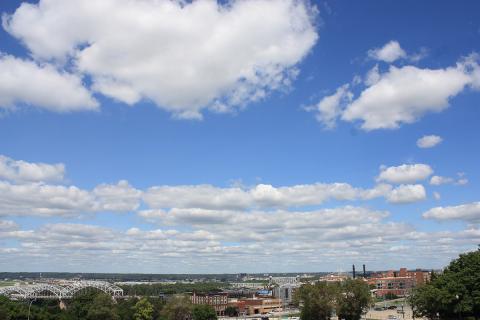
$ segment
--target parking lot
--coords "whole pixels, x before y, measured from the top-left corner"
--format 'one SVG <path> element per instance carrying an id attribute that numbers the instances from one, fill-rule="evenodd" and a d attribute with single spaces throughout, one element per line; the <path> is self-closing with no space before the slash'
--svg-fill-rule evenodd
<path id="1" fill-rule="evenodd" d="M 372 309 L 366 314 L 366 318 L 364 319 L 379 320 L 394 320 L 392 319 L 402 320 L 404 319 L 409 320 L 413 319 L 412 310 L 409 306 L 404 306 L 404 314 L 398 313 L 397 310 L 385 310 L 379 311 Z M 418 320 L 423 318 L 416 317 L 415 319 Z M 392 318 L 395 317 L 397 318 Z"/>

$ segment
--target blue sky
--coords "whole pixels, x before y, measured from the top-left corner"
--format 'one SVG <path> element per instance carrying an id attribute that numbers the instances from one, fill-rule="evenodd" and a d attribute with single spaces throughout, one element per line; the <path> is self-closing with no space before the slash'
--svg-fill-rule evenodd
<path id="1" fill-rule="evenodd" d="M 440 268 L 459 253 L 474 249 L 480 241 L 479 155 L 480 83 L 480 6 L 477 2 L 429 1 L 376 2 L 316 1 L 233 2 L 229 8 L 211 1 L 200 1 L 195 5 L 164 2 L 165 8 L 147 0 L 144 7 L 111 0 L 103 7 L 82 8 L 81 1 L 53 1 L 28 6 L 20 1 L 1 2 L 4 23 L 0 33 L 0 146 L 0 180 L 4 195 L 0 197 L 0 269 L 11 271 L 204 272 L 334 271 L 348 269 L 351 263 L 365 263 L 375 269 L 406 267 Z M 417 147 L 417 140 L 425 136 L 439 136 L 442 142 L 425 148 Z M 101 186 L 109 188 L 108 196 L 97 190 Z M 375 189 L 375 197 L 364 194 Z M 130 20 L 120 19 L 127 12 Z"/>

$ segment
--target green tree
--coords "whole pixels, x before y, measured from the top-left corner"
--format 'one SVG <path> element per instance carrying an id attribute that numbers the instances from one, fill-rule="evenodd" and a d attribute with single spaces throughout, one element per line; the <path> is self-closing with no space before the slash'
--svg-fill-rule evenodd
<path id="1" fill-rule="evenodd" d="M 453 260 L 445 269 L 443 273 L 437 275 L 428 283 L 415 289 L 409 299 L 409 301 L 413 308 L 417 316 L 422 316 L 431 319 L 461 319 L 471 317 L 478 319 L 480 318 L 480 248 L 479 250 L 460 255 L 458 259 Z"/>
<path id="2" fill-rule="evenodd" d="M 329 320 L 335 308 L 334 306 L 337 289 L 336 285 L 329 284 L 325 282 L 319 282 L 314 285 L 308 284 L 302 285 L 295 295 L 295 303 L 301 307 L 301 314 L 300 318 L 303 320 Z"/>
<path id="3" fill-rule="evenodd" d="M 195 320 L 217 320 L 217 315 L 215 310 L 212 306 L 208 305 L 194 305 L 192 309 L 192 319 Z"/>
<path id="4" fill-rule="evenodd" d="M 86 319 L 91 320 L 115 320 L 119 319 L 114 303 L 110 295 L 102 293 L 96 296 L 87 312 Z"/>
<path id="5" fill-rule="evenodd" d="M 9 320 L 10 318 L 8 309 L 1 305 L 0 306 L 0 320 Z"/>
<path id="6" fill-rule="evenodd" d="M 149 302 L 147 298 L 142 298 L 135 304 L 134 308 L 135 312 L 133 318 L 135 320 L 152 320 L 153 318 L 154 309 L 152 303 Z"/>
<path id="7" fill-rule="evenodd" d="M 163 308 L 161 312 L 161 317 L 167 320 L 183 320 L 191 318 L 192 305 L 189 298 L 185 296 L 175 296 L 170 298 Z"/>
<path id="8" fill-rule="evenodd" d="M 339 294 L 337 296 L 337 314 L 341 319 L 350 320 L 357 320 L 361 319 L 362 314 L 366 308 L 370 306 L 372 300 L 368 284 L 361 280 L 360 279 L 354 280 L 349 279 L 340 284 L 339 290 Z"/>
<path id="9" fill-rule="evenodd" d="M 237 308 L 233 306 L 228 306 L 225 310 L 225 314 L 230 317 L 238 316 L 239 315 L 239 311 L 238 308 Z"/>
<path id="10" fill-rule="evenodd" d="M 67 313 L 69 318 L 72 319 L 78 320 L 82 319 L 86 319 L 89 309 L 93 303 L 94 299 L 99 294 L 96 292 L 90 292 L 86 293 L 80 294 L 74 296 L 71 300 L 67 302 Z"/>
<path id="11" fill-rule="evenodd" d="M 135 311 L 134 309 L 135 305 L 138 301 L 138 299 L 136 298 L 130 298 L 128 299 L 119 299 L 117 302 L 116 307 L 117 313 L 120 319 L 123 320 L 129 320 L 133 319 Z"/>

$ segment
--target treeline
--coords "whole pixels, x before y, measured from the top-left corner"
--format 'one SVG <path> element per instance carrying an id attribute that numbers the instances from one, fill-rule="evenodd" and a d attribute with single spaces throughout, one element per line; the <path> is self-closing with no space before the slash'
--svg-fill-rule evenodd
<path id="1" fill-rule="evenodd" d="M 187 293 L 190 292 L 202 293 L 217 292 L 221 291 L 229 286 L 227 283 L 211 282 L 199 283 L 186 283 L 164 284 L 157 283 L 153 284 L 145 284 L 125 285 L 121 285 L 121 287 L 124 291 L 124 295 L 133 296 L 159 296 L 163 294 L 167 295 Z"/>
<path id="2" fill-rule="evenodd" d="M 173 281 L 193 281 L 204 280 L 209 281 L 217 280 L 221 282 L 236 281 L 238 275 L 234 274 L 129 274 L 107 273 L 73 273 L 51 272 L 4 272 L 0 272 L 0 279 L 33 279 L 37 280 L 42 278 L 61 279 L 65 279 L 69 280 L 74 279 L 104 280 L 113 281 L 166 281 L 164 280 Z"/>
<path id="3" fill-rule="evenodd" d="M 189 299 L 183 296 L 176 296 L 170 299 L 166 302 L 161 299 L 149 298 L 135 299 L 137 298 L 125 299 L 119 299 L 115 302 L 110 296 L 103 293 L 95 294 L 90 293 L 78 296 L 71 300 L 66 302 L 66 309 L 60 309 L 57 301 L 37 301 L 33 302 L 29 310 L 29 302 L 21 301 L 11 301 L 4 297 L 0 297 L 0 320 L 23 320 L 29 318 L 33 320 L 183 320 L 187 319 L 198 320 L 216 320 L 217 316 L 213 307 L 204 305 L 192 305 Z"/>

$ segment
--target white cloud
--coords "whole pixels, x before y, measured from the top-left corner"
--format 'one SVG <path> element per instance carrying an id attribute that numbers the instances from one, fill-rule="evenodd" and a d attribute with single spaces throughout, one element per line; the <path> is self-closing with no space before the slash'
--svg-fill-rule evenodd
<path id="1" fill-rule="evenodd" d="M 130 186 L 124 180 L 117 185 L 101 185 L 91 192 L 74 186 L 51 185 L 39 183 L 35 183 L 13 184 L 6 181 L 0 181 L 0 216 L 4 215 L 26 215 L 49 216 L 70 216 L 105 211 L 122 212 L 135 210 L 139 204 L 140 192 Z"/>
<path id="2" fill-rule="evenodd" d="M 423 212 L 423 217 L 427 219 L 444 220 L 460 220 L 477 223 L 480 222 L 480 202 L 475 202 L 456 206 L 440 207 L 436 207 L 431 209 L 424 213 Z"/>
<path id="3" fill-rule="evenodd" d="M 458 176 L 457 181 L 453 178 L 449 177 L 438 176 L 436 175 L 431 177 L 430 182 L 431 185 L 435 185 L 436 186 L 444 184 L 447 184 L 464 185 L 468 184 L 468 179 L 466 178 L 464 173 L 460 173 L 456 175 Z"/>
<path id="4" fill-rule="evenodd" d="M 18 241 L 18 246 L 1 246 L 0 265 L 2 269 L 22 271 L 36 269 L 49 270 L 59 267 L 66 271 L 71 271 L 83 266 L 86 272 L 103 270 L 107 264 L 112 272 L 124 272 L 134 270 L 138 272 L 214 272 L 215 266 L 224 265 L 225 271 L 238 272 L 245 269 L 258 272 L 268 270 L 273 258 L 281 254 L 284 258 L 276 264 L 276 268 L 292 271 L 307 267 L 322 262 L 323 268 L 328 269 L 346 265 L 359 256 L 370 265 L 380 256 L 387 257 L 396 264 L 419 266 L 426 262 L 428 266 L 440 264 L 461 252 L 475 247 L 480 237 L 480 230 L 473 228 L 459 231 L 421 232 L 406 224 L 386 221 L 388 213 L 353 207 L 347 207 L 307 212 L 228 212 L 229 223 L 217 224 L 202 220 L 190 219 L 187 212 L 168 212 L 174 216 L 167 218 L 174 222 L 181 223 L 180 228 L 161 228 L 145 230 L 136 227 L 120 230 L 94 225 L 64 223 L 43 225 L 33 230 L 23 230 L 17 226 L 0 233 L 0 240 L 11 239 Z M 189 231 L 185 231 L 185 221 L 191 221 Z M 254 266 L 244 264 L 254 258 L 256 262 Z M 407 252 L 401 249 L 409 246 Z M 212 210 L 211 215 L 219 213 Z M 159 222 L 168 217 L 163 216 Z"/>
<path id="5" fill-rule="evenodd" d="M 14 221 L 6 220 L 0 220 L 0 232 L 10 231 L 15 230 L 19 227 L 18 226 Z"/>
<path id="6" fill-rule="evenodd" d="M 0 55 L 0 109 L 12 109 L 19 104 L 24 104 L 58 112 L 66 112 L 84 110 L 96 110 L 99 105 L 83 85 L 81 78 L 77 75 L 59 71 L 49 64 L 38 64 L 34 62 L 20 59 L 7 55 Z"/>
<path id="7" fill-rule="evenodd" d="M 387 198 L 388 202 L 393 203 L 399 204 L 406 203 L 410 203 L 425 200 L 426 198 L 426 193 L 425 188 L 421 185 L 417 184 L 415 185 L 401 185 L 392 190 L 392 191 Z"/>
<path id="8" fill-rule="evenodd" d="M 142 192 L 129 185 L 128 181 L 122 180 L 115 185 L 107 184 L 103 184 L 96 186 L 91 193 L 96 197 L 99 208 L 95 210 L 118 212 L 116 211 L 132 211 L 137 209 L 140 205 L 139 200 L 141 196 Z"/>
<path id="9" fill-rule="evenodd" d="M 431 148 L 437 145 L 443 141 L 443 140 L 440 136 L 434 135 L 426 135 L 417 140 L 417 146 L 420 148 Z"/>
<path id="10" fill-rule="evenodd" d="M 439 112 L 449 107 L 449 99 L 462 91 L 468 85 L 472 83 L 472 78 L 459 67 L 451 67 L 444 69 L 423 69 L 412 66 L 397 67 L 391 66 L 388 72 L 381 74 L 380 79 L 374 84 L 366 88 L 359 97 L 347 106 L 342 115 L 343 120 L 352 122 L 358 120 L 362 121 L 361 128 L 365 130 L 384 129 L 394 129 L 405 123 L 413 123 L 427 113 L 434 112 Z"/>
<path id="11" fill-rule="evenodd" d="M 332 95 L 324 97 L 317 105 L 307 107 L 306 110 L 316 112 L 316 117 L 318 121 L 322 123 L 326 129 L 331 129 L 335 127 L 337 119 L 341 113 L 343 103 L 344 104 L 350 102 L 353 96 L 349 89 L 349 85 L 345 84 L 337 89 L 337 91 Z"/>
<path id="12" fill-rule="evenodd" d="M 381 79 L 381 75 L 379 71 L 379 67 L 378 64 L 368 71 L 365 77 L 364 82 L 367 86 L 371 86 L 375 84 Z"/>
<path id="13" fill-rule="evenodd" d="M 75 65 L 78 71 L 92 77 L 94 90 L 128 104 L 134 104 L 144 98 L 181 118 L 201 118 L 203 108 L 223 105 L 222 111 L 227 111 L 264 97 L 271 91 L 288 87 L 297 74 L 296 66 L 311 49 L 318 39 L 313 20 L 314 11 L 304 1 L 288 0 L 233 1 L 223 5 L 215 1 L 162 1 L 148 0 L 142 1 L 108 0 L 92 3 L 79 0 L 42 0 L 37 4 L 23 3 L 12 15 L 3 17 L 3 25 L 6 30 L 25 44 L 36 59 L 53 59 L 59 63 L 70 61 Z"/>
<path id="14" fill-rule="evenodd" d="M 436 69 L 421 68 L 409 65 L 401 67 L 390 65 L 389 70 L 382 73 L 377 65 L 368 71 L 363 81 L 364 87 L 358 96 L 354 97 L 350 91 L 342 103 L 336 103 L 335 96 L 328 97 L 331 103 L 327 113 L 318 113 L 317 118 L 321 121 L 326 121 L 330 127 L 335 127 L 335 120 L 339 118 L 344 121 L 353 122 L 360 121 L 362 129 L 369 131 L 379 129 L 397 129 L 403 124 L 414 123 L 426 114 L 440 112 L 449 107 L 449 100 L 468 88 L 475 90 L 480 90 L 480 55 L 474 53 L 460 59 L 455 66 Z M 425 141 L 419 140 L 419 145 L 426 147 L 442 141 L 432 137 L 424 137 Z M 308 112 L 319 108 L 308 107 Z M 336 91 L 340 93 L 345 89 L 340 87 Z M 355 75 L 354 80 L 359 79 Z"/>
<path id="15" fill-rule="evenodd" d="M 392 40 L 384 45 L 382 48 L 378 48 L 369 50 L 368 55 L 370 58 L 390 63 L 402 58 L 406 58 L 407 56 L 406 52 L 401 48 L 400 44 L 396 41 Z"/>
<path id="16" fill-rule="evenodd" d="M 436 201 L 437 199 L 437 201 L 441 199 L 441 196 L 439 192 L 433 192 L 433 196 Z"/>
<path id="17" fill-rule="evenodd" d="M 452 178 L 448 177 L 444 177 L 435 175 L 431 177 L 430 182 L 431 185 L 435 185 L 437 186 L 439 185 L 452 183 L 454 181 Z"/>
<path id="18" fill-rule="evenodd" d="M 60 163 L 56 164 L 35 163 L 12 159 L 6 156 L 0 155 L 0 179 L 6 179 L 12 181 L 31 181 L 33 182 L 62 181 L 65 174 L 65 165 Z"/>
<path id="19" fill-rule="evenodd" d="M 312 205 L 318 205 L 329 200 L 366 200 L 384 196 L 390 192 L 391 186 L 384 184 L 380 184 L 371 189 L 355 188 L 346 183 L 334 183 L 330 184 L 316 183 L 316 184 L 276 187 L 266 184 L 260 184 L 250 188 L 243 188 L 235 187 L 221 188 L 210 185 L 159 186 L 149 188 L 143 195 L 143 200 L 152 208 L 192 208 L 215 209 L 230 209 L 235 210 L 256 207 L 298 207 Z"/>
<path id="20" fill-rule="evenodd" d="M 412 183 L 417 181 L 424 180 L 430 176 L 433 172 L 432 168 L 428 165 L 424 164 L 402 164 L 404 165 L 390 167 L 382 166 L 380 168 L 381 172 L 377 178 L 377 181 L 386 181 L 392 183 L 402 184 L 407 183 Z"/>

